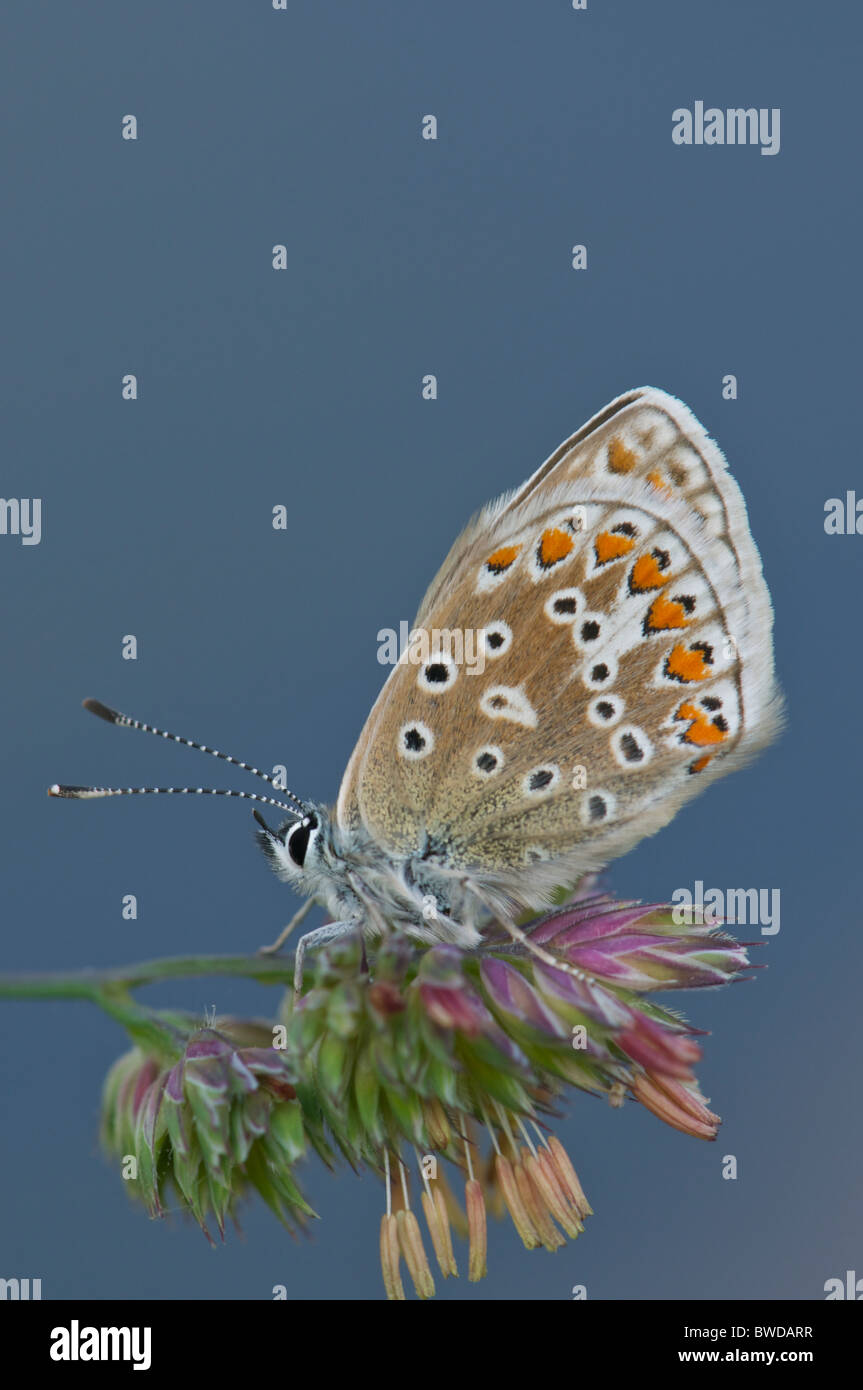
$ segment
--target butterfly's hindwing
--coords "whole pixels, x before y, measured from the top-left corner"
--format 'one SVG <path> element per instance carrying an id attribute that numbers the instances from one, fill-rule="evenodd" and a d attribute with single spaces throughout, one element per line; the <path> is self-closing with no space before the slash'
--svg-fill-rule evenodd
<path id="1" fill-rule="evenodd" d="M 427 643 L 394 670 L 371 714 L 345 778 L 338 805 L 342 825 L 360 825 L 395 857 L 427 850 L 455 869 L 497 880 L 525 902 L 539 901 L 547 886 L 602 864 L 669 820 L 679 805 L 713 777 L 737 765 L 770 738 L 779 717 L 770 646 L 771 608 L 741 496 L 719 452 L 684 406 L 650 389 L 623 397 L 560 449 L 519 492 L 487 507 L 460 537 L 422 604 L 415 626 Z"/>

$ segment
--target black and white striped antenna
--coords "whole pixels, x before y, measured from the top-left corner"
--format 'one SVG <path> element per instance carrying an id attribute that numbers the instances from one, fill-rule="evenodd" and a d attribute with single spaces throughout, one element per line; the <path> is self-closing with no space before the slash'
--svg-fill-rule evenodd
<path id="1" fill-rule="evenodd" d="M 276 787 L 271 775 L 245 762 L 195 741 L 155 727 L 127 716 L 96 700 L 86 699 L 83 703 L 84 708 L 113 725 L 139 730 L 208 754 L 250 773 L 263 780 L 276 790 L 284 790 L 284 795 L 294 804 L 255 793 L 205 787 L 83 787 L 60 784 L 55 784 L 48 789 L 48 794 L 53 797 L 85 800 L 113 796 L 153 794 L 208 795 L 231 797 L 250 800 L 279 808 L 298 818 L 304 817 L 310 808 L 290 790 Z"/>

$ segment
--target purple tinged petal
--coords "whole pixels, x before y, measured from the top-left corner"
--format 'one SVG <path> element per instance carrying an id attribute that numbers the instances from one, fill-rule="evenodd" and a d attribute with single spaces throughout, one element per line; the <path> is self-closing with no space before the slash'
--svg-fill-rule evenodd
<path id="1" fill-rule="evenodd" d="M 419 994 L 426 1012 L 432 1021 L 443 1027 L 460 1030 L 472 1037 L 484 1031 L 489 1018 L 486 1010 L 475 1001 L 464 987 L 456 988 L 423 982 L 419 984 Z"/>
<path id="2" fill-rule="evenodd" d="M 165 1084 L 167 1079 L 164 1074 L 155 1079 L 151 1084 L 148 1090 L 145 1102 L 141 1109 L 138 1125 L 139 1132 L 151 1157 L 155 1162 L 155 1137 Z"/>
<path id="3" fill-rule="evenodd" d="M 597 948 L 585 948 L 577 951 L 569 950 L 566 954 L 567 961 L 590 976 L 600 976 L 619 984 L 627 984 L 629 976 L 636 976 L 639 972 L 633 972 L 626 961 L 618 960 L 613 956 Z"/>
<path id="4" fill-rule="evenodd" d="M 633 1010 L 631 1026 L 623 1031 L 616 1040 L 621 1048 L 635 1061 L 656 1075 L 671 1077 L 680 1080 L 692 1080 L 692 1066 L 701 1058 L 701 1048 L 687 1032 L 677 1031 Z"/>
<path id="5" fill-rule="evenodd" d="M 170 1071 L 166 1080 L 165 1093 L 166 1098 L 176 1104 L 182 1104 L 184 1097 L 183 1079 L 184 1075 L 184 1059 L 181 1058 Z"/>
<path id="6" fill-rule="evenodd" d="M 486 1031 L 493 1020 L 486 1007 L 464 976 L 464 953 L 452 946 L 440 946 L 429 949 L 422 958 L 416 983 L 424 1008 L 431 1019 L 440 1026 L 459 1029 L 472 1037 Z"/>
<path id="7" fill-rule="evenodd" d="M 561 938 L 560 944 L 577 943 L 582 936 L 587 941 L 614 931 L 619 927 L 640 919 L 664 904 L 654 905 L 631 902 L 616 902 L 609 899 L 572 909 L 562 909 L 544 920 L 537 928 L 529 931 L 531 938 L 542 944 L 549 944 L 556 938 Z"/>
<path id="8" fill-rule="evenodd" d="M 185 1069 L 184 1086 L 187 1096 L 193 1092 L 199 1096 L 213 1115 L 228 1101 L 230 1074 L 230 1056 L 212 1057 L 191 1057 L 187 1055 Z"/>
<path id="9" fill-rule="evenodd" d="M 186 1046 L 186 1057 L 190 1060 L 194 1059 L 223 1058 L 229 1057 L 235 1049 L 229 1042 L 221 1038 L 210 1035 L 210 1036 L 199 1036 L 191 1040 Z"/>
<path id="10" fill-rule="evenodd" d="M 481 963 L 481 975 L 484 986 L 492 1001 L 502 1010 L 548 1034 L 558 1037 L 568 1037 L 568 1031 L 564 1023 L 549 1009 L 527 979 L 514 967 L 505 961 L 488 958 Z"/>
<path id="11" fill-rule="evenodd" d="M 281 1076 L 289 1074 L 289 1068 L 284 1053 L 272 1047 L 262 1047 L 258 1048 L 245 1048 L 234 1055 L 256 1076 L 265 1075 Z"/>
<path id="12" fill-rule="evenodd" d="M 232 1157 L 236 1163 L 244 1164 L 254 1141 L 266 1133 L 271 1107 L 270 1099 L 260 1091 L 244 1100 L 243 1104 L 233 1106 L 231 1114 Z"/>
<path id="13" fill-rule="evenodd" d="M 422 958 L 419 970 L 419 977 L 425 982 L 449 986 L 460 986 L 464 984 L 463 966 L 465 957 L 463 952 L 454 946 L 443 945 L 430 948 Z"/>
<path id="14" fill-rule="evenodd" d="M 131 1117 L 136 1119 L 147 1097 L 150 1087 L 159 1075 L 159 1065 L 153 1057 L 147 1057 L 140 1065 L 138 1069 L 129 1079 L 133 1084 L 131 1099 Z M 127 1100 L 128 1092 L 124 1086 L 123 1100 Z"/>
<path id="15" fill-rule="evenodd" d="M 543 965 L 535 965 L 533 973 L 536 986 L 551 1001 L 557 1000 L 564 1006 L 577 1009 L 591 1020 L 605 1027 L 618 1028 L 626 1026 L 630 1017 L 630 1010 L 614 994 L 594 981 L 580 980 L 565 971 Z"/>
<path id="16" fill-rule="evenodd" d="M 238 1052 L 234 1052 L 229 1060 L 231 1090 L 236 1095 L 244 1094 L 248 1096 L 259 1089 L 259 1083 L 249 1065 L 245 1056 Z"/>
<path id="17" fill-rule="evenodd" d="M 606 979 L 620 987 L 642 991 L 660 988 L 711 986 L 733 980 L 748 963 L 745 947 L 709 923 L 677 927 L 669 920 L 670 906 L 660 903 L 617 902 L 604 896 L 555 910 L 528 932 L 534 941 L 560 953 L 565 960 L 590 975 Z"/>
<path id="18" fill-rule="evenodd" d="M 565 947 L 569 949 L 611 937 L 665 905 L 661 904 L 617 904 L 614 911 L 580 917 L 576 921 L 562 920 L 558 931 L 547 937 L 548 944 L 561 948 Z"/>

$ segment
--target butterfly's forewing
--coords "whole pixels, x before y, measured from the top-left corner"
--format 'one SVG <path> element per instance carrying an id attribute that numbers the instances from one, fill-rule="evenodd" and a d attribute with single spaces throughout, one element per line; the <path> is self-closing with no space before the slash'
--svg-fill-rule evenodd
<path id="1" fill-rule="evenodd" d="M 346 772 L 337 808 L 341 824 L 364 828 L 395 855 L 427 850 L 452 867 L 496 882 L 526 903 L 540 902 L 545 889 L 607 861 L 668 821 L 682 802 L 768 741 L 778 724 L 780 704 L 773 677 L 770 602 L 741 496 L 719 451 L 684 405 L 661 392 L 649 388 L 620 397 L 561 447 L 520 490 L 489 505 L 459 538 L 424 599 L 414 627 L 430 634 L 430 662 L 398 665 L 380 694 Z M 471 657 L 469 635 L 485 631 L 484 672 L 468 661 L 436 659 L 437 651 Z"/>

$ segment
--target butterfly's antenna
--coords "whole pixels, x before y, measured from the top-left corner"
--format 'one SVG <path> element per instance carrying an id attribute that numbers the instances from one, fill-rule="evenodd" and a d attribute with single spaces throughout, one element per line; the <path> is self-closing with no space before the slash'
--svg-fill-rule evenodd
<path id="1" fill-rule="evenodd" d="M 301 818 L 300 812 L 294 807 L 284 802 L 255 793 L 225 789 L 218 789 L 207 787 L 94 787 L 86 787 L 55 784 L 48 788 L 48 795 L 57 798 L 88 800 L 114 796 L 153 794 L 213 795 L 245 799 L 276 807 L 285 811 L 295 818 Z"/>
<path id="2" fill-rule="evenodd" d="M 276 790 L 281 791 L 294 805 L 290 806 L 280 801 L 264 797 L 256 797 L 248 793 L 229 793 L 207 788 L 135 789 L 114 789 L 88 788 L 50 789 L 50 795 L 76 795 L 80 798 L 83 794 L 104 795 L 162 791 L 242 795 L 289 811 L 293 814 L 302 816 L 308 809 L 302 799 L 288 789 L 275 786 L 273 776 L 249 764 L 200 743 L 158 728 L 125 715 L 96 700 L 89 698 L 83 701 L 83 707 L 105 721 L 118 726 L 136 729 L 208 754 L 259 777 Z"/>

